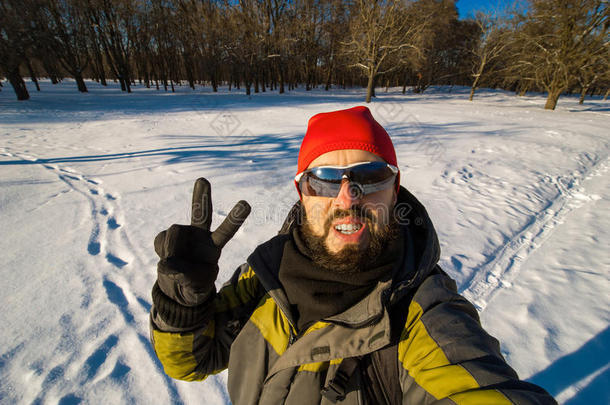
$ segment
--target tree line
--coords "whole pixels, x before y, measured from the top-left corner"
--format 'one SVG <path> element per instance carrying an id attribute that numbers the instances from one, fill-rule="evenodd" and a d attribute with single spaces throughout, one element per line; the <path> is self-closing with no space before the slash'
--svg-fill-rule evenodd
<path id="1" fill-rule="evenodd" d="M 178 85 L 209 86 L 215 91 L 222 85 L 245 89 L 246 94 L 270 91 L 286 92 L 301 86 L 305 88 L 366 86 L 366 102 L 370 102 L 378 87 L 400 86 L 421 94 L 431 85 L 471 85 L 471 101 L 478 87 L 503 88 L 523 94 L 529 91 L 545 91 L 548 95 L 545 108 L 554 109 L 561 93 L 581 92 L 581 103 L 586 94 L 608 94 L 610 83 L 608 30 L 610 26 L 607 3 L 603 0 L 529 0 L 525 8 L 507 11 L 499 15 L 479 13 L 473 18 L 459 20 L 455 0 L 88 0 L 0 0 L 0 75 L 7 78 L 19 100 L 28 100 L 29 94 L 23 78 L 29 76 L 38 89 L 37 77 L 48 77 L 54 85 L 67 76 L 75 80 L 78 91 L 87 92 L 85 77 L 106 85 L 108 80 L 118 80 L 123 91 L 130 92 L 134 84 L 173 92 Z"/>

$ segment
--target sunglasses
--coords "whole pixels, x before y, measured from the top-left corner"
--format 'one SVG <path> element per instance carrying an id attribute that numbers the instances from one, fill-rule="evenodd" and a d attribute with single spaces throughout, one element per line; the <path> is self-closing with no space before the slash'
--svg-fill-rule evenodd
<path id="1" fill-rule="evenodd" d="M 386 189 L 394 185 L 398 169 L 397 167 L 383 162 L 374 161 L 372 162 L 360 162 L 344 166 L 323 166 L 310 168 L 298 174 L 295 179 L 302 194 L 308 196 L 337 197 L 341 188 L 343 181 L 348 179 L 350 193 L 356 196 L 362 196 Z"/>

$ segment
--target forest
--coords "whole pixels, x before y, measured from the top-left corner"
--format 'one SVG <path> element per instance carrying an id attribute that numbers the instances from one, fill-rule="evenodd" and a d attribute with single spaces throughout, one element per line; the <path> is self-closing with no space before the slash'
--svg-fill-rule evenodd
<path id="1" fill-rule="evenodd" d="M 580 94 L 581 104 L 587 95 L 608 96 L 610 85 L 609 6 L 605 0 L 531 0 L 494 12 L 480 12 L 470 18 L 460 20 L 455 0 L 145 0 L 0 0 L 0 79 L 0 91 L 9 83 L 20 101 L 31 98 L 23 78 L 29 77 L 39 91 L 38 78 L 47 78 L 54 84 L 65 78 L 73 79 L 79 92 L 87 92 L 86 78 L 105 85 L 110 80 L 118 81 L 123 91 L 130 92 L 134 85 L 174 92 L 176 86 L 208 86 L 215 92 L 221 85 L 244 90 L 246 94 L 273 91 L 284 93 L 299 87 L 304 89 L 366 87 L 366 103 L 370 102 L 381 89 L 400 86 L 403 92 L 423 93 L 432 85 L 469 86 L 471 101 L 480 87 L 505 89 L 523 95 L 530 91 L 547 93 L 546 109 L 554 109 L 561 94 Z"/>

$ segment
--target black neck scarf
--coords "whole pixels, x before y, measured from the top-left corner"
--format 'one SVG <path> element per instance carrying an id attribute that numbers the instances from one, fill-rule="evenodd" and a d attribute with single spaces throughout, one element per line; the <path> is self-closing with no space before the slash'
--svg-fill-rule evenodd
<path id="1" fill-rule="evenodd" d="M 388 242 L 375 262 L 364 271 L 352 273 L 338 273 L 322 268 L 312 261 L 309 255 L 309 250 L 300 236 L 298 230 L 294 229 L 292 233 L 292 238 L 285 244 L 279 272 L 279 279 L 285 291 L 292 308 L 294 317 L 298 319 L 297 327 L 300 331 L 317 321 L 340 313 L 346 310 L 368 295 L 380 281 L 385 281 L 392 278 L 394 269 L 403 256 L 404 244 L 402 232 L 399 237 Z"/>

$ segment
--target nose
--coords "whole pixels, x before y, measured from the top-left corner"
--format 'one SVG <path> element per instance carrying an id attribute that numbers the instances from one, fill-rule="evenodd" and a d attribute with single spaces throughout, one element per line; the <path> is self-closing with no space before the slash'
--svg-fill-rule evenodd
<path id="1" fill-rule="evenodd" d="M 358 204 L 362 200 L 363 194 L 361 186 L 356 183 L 351 182 L 345 178 L 342 183 L 339 193 L 335 198 L 333 204 L 335 206 L 344 209 L 349 209 Z"/>

